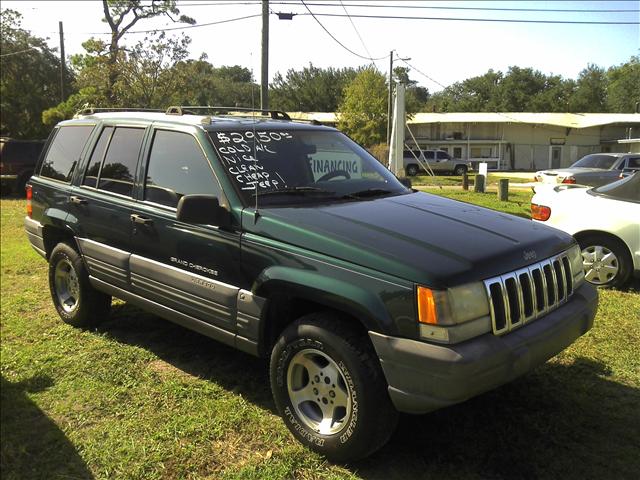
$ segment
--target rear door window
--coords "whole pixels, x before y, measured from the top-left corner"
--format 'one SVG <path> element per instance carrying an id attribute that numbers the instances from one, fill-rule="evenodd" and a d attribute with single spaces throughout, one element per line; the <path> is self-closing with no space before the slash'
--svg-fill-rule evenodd
<path id="1" fill-rule="evenodd" d="M 40 170 L 40 175 L 49 178 L 67 183 L 71 182 L 72 176 L 86 142 L 90 135 L 94 127 L 93 125 L 70 126 L 72 125 L 59 128 L 49 148 Z"/>
<path id="2" fill-rule="evenodd" d="M 192 135 L 180 132 L 156 130 L 146 172 L 144 200 L 172 207 L 176 207 L 179 200 L 182 196 L 190 194 L 204 194 L 217 196 L 220 200 L 221 191 L 210 165 L 197 141 Z"/>
<path id="3" fill-rule="evenodd" d="M 116 127 L 112 134 L 102 166 L 99 172 L 98 187 L 99 189 L 108 191 L 122 195 L 132 196 L 136 169 L 139 155 L 145 131 L 143 128 Z M 92 165 L 88 166 L 91 170 Z M 99 144 L 96 148 L 98 151 Z"/>

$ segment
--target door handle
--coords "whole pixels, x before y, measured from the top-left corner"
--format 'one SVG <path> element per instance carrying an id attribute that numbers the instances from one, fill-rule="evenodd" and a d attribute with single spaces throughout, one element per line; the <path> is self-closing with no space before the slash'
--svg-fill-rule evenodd
<path id="1" fill-rule="evenodd" d="M 78 205 L 84 205 L 88 204 L 88 201 L 87 200 L 77 196 L 73 195 L 69 199 L 71 203 Z"/>
<path id="2" fill-rule="evenodd" d="M 150 218 L 144 217 L 137 214 L 131 214 L 130 217 L 131 221 L 135 223 L 144 225 L 148 226 L 153 224 L 153 220 Z"/>

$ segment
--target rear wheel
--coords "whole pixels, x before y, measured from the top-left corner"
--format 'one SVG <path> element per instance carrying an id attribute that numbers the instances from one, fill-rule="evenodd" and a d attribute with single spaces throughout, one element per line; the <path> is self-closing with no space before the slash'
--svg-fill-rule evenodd
<path id="1" fill-rule="evenodd" d="M 58 313 L 64 322 L 76 327 L 85 328 L 95 326 L 108 315 L 111 303 L 111 297 L 94 289 L 90 284 L 87 271 L 80 255 L 72 246 L 66 243 L 60 243 L 54 247 L 49 260 L 49 283 L 52 299 Z"/>
<path id="2" fill-rule="evenodd" d="M 397 420 L 397 413 L 392 405 L 387 392 L 387 385 L 376 355 L 365 333 L 361 333 L 350 324 L 351 320 L 328 313 L 317 313 L 305 316 L 287 327 L 278 340 L 272 351 L 270 366 L 271 387 L 276 405 L 288 428 L 301 443 L 335 461 L 348 461 L 363 458 L 383 446 L 394 431 Z"/>
<path id="3" fill-rule="evenodd" d="M 629 279 L 632 271 L 632 265 L 630 256 L 624 245 L 618 240 L 602 235 L 588 235 L 578 239 L 582 251 L 583 267 L 586 280 L 599 287 L 613 287 L 618 288 L 624 286 Z"/>

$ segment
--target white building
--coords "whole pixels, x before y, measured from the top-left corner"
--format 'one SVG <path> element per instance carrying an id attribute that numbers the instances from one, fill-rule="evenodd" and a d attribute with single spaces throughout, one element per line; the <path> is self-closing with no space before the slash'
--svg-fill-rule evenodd
<path id="1" fill-rule="evenodd" d="M 442 149 L 455 157 L 475 162 L 486 161 L 494 168 L 508 170 L 533 170 L 568 166 L 586 154 L 596 152 L 640 152 L 640 114 L 587 113 L 583 114 L 559 113 L 416 113 L 407 123 L 421 148 Z M 314 119 L 326 124 L 336 124 L 336 115 L 332 113 L 292 113 L 292 117 Z M 407 144 L 413 148 L 413 141 L 407 131 Z"/>

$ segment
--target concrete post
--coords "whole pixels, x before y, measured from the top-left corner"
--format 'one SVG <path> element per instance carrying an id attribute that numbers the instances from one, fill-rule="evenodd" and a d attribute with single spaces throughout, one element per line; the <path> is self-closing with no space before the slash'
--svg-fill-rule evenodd
<path id="1" fill-rule="evenodd" d="M 475 177 L 474 187 L 474 191 L 478 193 L 485 193 L 485 176 L 481 174 L 477 174 Z"/>
<path id="2" fill-rule="evenodd" d="M 462 189 L 466 191 L 468 191 L 469 187 L 469 181 L 467 172 L 465 172 L 462 177 Z"/>
<path id="3" fill-rule="evenodd" d="M 499 180 L 498 191 L 498 200 L 503 201 L 508 201 L 508 194 L 509 180 L 507 179 L 501 179 Z"/>

